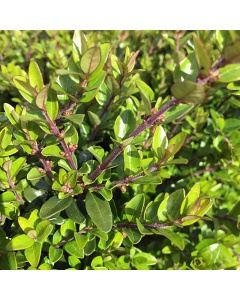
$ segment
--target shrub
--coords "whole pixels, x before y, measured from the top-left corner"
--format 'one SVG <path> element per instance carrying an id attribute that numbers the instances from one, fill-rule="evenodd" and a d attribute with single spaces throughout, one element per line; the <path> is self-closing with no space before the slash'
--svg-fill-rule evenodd
<path id="1" fill-rule="evenodd" d="M 91 32 L 75 31 L 72 38 L 72 49 L 69 42 L 70 32 L 60 32 L 62 46 L 67 40 L 66 53 L 71 47 L 71 54 L 68 61 L 63 51 L 63 62 L 56 51 L 47 54 L 47 59 L 51 58 L 53 68 L 48 68 L 43 76 L 41 69 L 47 68 L 36 61 L 47 61 L 42 50 L 40 57 L 32 55 L 26 72 L 26 62 L 23 56 L 15 58 L 14 47 L 9 46 L 9 56 L 4 54 L 1 69 L 2 95 L 10 97 L 4 99 L 0 116 L 0 214 L 1 218 L 0 239 L 0 269 L 93 269 L 97 270 L 114 269 L 239 269 L 239 176 L 239 110 L 240 50 L 239 33 L 234 31 L 162 32 L 157 31 L 135 32 Z M 39 41 L 35 32 L 11 32 L 23 38 L 18 42 L 26 52 L 25 38 L 35 37 L 33 49 L 50 49 L 59 37 L 58 32 L 41 32 L 49 37 L 48 41 Z M 10 35 L 5 31 L 1 36 Z"/>

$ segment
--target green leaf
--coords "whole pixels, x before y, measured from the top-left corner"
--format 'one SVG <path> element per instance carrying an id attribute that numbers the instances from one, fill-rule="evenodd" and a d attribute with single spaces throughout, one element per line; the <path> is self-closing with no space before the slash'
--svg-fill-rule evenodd
<path id="1" fill-rule="evenodd" d="M 36 104 L 40 109 L 45 110 L 46 110 L 46 105 L 48 98 L 48 91 L 51 85 L 51 83 L 50 83 L 46 85 L 38 94 L 36 98 Z"/>
<path id="2" fill-rule="evenodd" d="M 17 270 L 17 263 L 15 255 L 15 253 L 11 252 L 10 253 L 6 253 L 2 255 L 1 254 L 0 261 L 0 270 Z"/>
<path id="3" fill-rule="evenodd" d="M 13 192 L 9 191 L 5 191 L 7 192 L 2 192 L 4 193 L 0 194 L 0 202 L 12 202 L 17 200 L 16 197 Z"/>
<path id="4" fill-rule="evenodd" d="M 5 113 L 12 125 L 14 125 L 16 128 L 21 129 L 20 125 L 18 123 L 15 119 L 12 114 L 15 110 L 14 109 L 10 104 L 6 103 L 3 104 L 3 105 Z"/>
<path id="5" fill-rule="evenodd" d="M 39 263 L 41 255 L 42 245 L 38 242 L 34 242 L 34 244 L 30 247 L 26 249 L 25 249 L 24 253 L 28 261 L 33 267 L 37 267 Z"/>
<path id="6" fill-rule="evenodd" d="M 56 92 L 52 89 L 50 89 L 48 93 L 48 95 L 46 105 L 46 109 L 49 116 L 53 121 L 57 118 L 59 109 L 58 100 Z"/>
<path id="7" fill-rule="evenodd" d="M 88 214 L 91 218 L 94 224 L 100 229 L 104 232 L 108 232 L 111 230 L 112 226 L 112 214 L 110 206 L 108 201 L 100 199 L 95 195 L 89 192 L 88 193 L 86 199 L 86 209 Z"/>
<path id="8" fill-rule="evenodd" d="M 227 46 L 224 50 L 224 57 L 228 64 L 233 64 L 240 63 L 240 41 L 237 41 L 232 45 Z"/>
<path id="9" fill-rule="evenodd" d="M 9 145 L 10 143 L 11 145 L 12 138 L 13 126 L 9 126 L 4 128 L 0 131 L 0 149 L 3 148 L 1 149 L 6 149 Z"/>
<path id="10" fill-rule="evenodd" d="M 145 199 L 144 194 L 138 194 L 129 201 L 126 205 L 124 210 L 127 218 L 129 222 L 136 222 L 137 217 L 139 220 L 143 213 L 145 203 Z"/>
<path id="11" fill-rule="evenodd" d="M 37 167 L 32 168 L 28 173 L 27 176 L 28 181 L 29 180 L 35 180 L 40 179 L 40 178 L 45 176 L 45 173 L 40 172 Z"/>
<path id="12" fill-rule="evenodd" d="M 100 120 L 99 116 L 94 113 L 90 111 L 87 112 L 91 123 L 93 126 L 99 125 L 101 122 L 101 118 Z"/>
<path id="13" fill-rule="evenodd" d="M 61 148 L 55 145 L 49 145 L 51 146 L 47 146 L 41 151 L 43 152 L 41 152 L 43 156 L 52 156 L 61 157 L 63 156 L 59 153 L 62 151 Z"/>
<path id="14" fill-rule="evenodd" d="M 10 174 L 12 179 L 15 178 L 15 177 L 20 171 L 25 163 L 27 159 L 27 157 L 20 157 L 18 158 L 13 162 L 10 170 Z"/>
<path id="15" fill-rule="evenodd" d="M 185 81 L 183 82 L 177 82 L 172 85 L 171 90 L 172 93 L 174 97 L 178 100 L 183 103 L 190 104 L 195 104 L 199 103 L 203 101 L 205 97 L 205 91 L 203 86 L 198 84 L 191 81 Z"/>
<path id="16" fill-rule="evenodd" d="M 100 63 L 101 59 L 101 52 L 99 47 L 94 47 L 90 48 L 83 54 L 80 62 L 80 66 L 82 70 L 85 74 L 90 74 L 95 70 L 96 70 Z"/>
<path id="17" fill-rule="evenodd" d="M 122 229 L 125 234 L 126 234 L 130 241 L 134 244 L 138 244 L 142 237 L 142 236 L 139 232 L 139 231 L 132 229 L 126 228 L 124 228 Z"/>
<path id="18" fill-rule="evenodd" d="M 139 232 L 143 235 L 151 235 L 153 234 L 152 231 L 149 230 L 145 228 L 143 224 L 140 222 L 138 218 L 136 218 L 136 222 Z"/>
<path id="19" fill-rule="evenodd" d="M 58 248 L 60 249 L 54 247 L 51 245 L 50 244 L 49 251 L 49 259 L 51 263 L 55 263 L 60 260 L 63 254 L 63 249 Z"/>
<path id="20" fill-rule="evenodd" d="M 97 192 L 103 196 L 105 200 L 110 201 L 113 197 L 112 190 L 107 188 L 103 188 L 96 191 Z"/>
<path id="21" fill-rule="evenodd" d="M 162 160 L 164 156 L 164 151 L 162 150 L 165 149 L 168 147 L 168 140 L 165 132 L 162 126 L 160 124 L 156 129 L 153 136 L 152 147 L 154 154 L 155 157 L 157 161 L 161 161 Z M 163 146 L 163 149 L 162 148 Z"/>
<path id="22" fill-rule="evenodd" d="M 65 210 L 68 217 L 73 221 L 78 224 L 82 224 L 85 223 L 86 219 L 84 215 L 82 214 L 77 205 L 76 201 L 74 201 L 65 209 L 67 210 Z"/>
<path id="23" fill-rule="evenodd" d="M 157 259 L 152 255 L 148 253 L 142 252 L 135 254 L 132 259 L 132 265 L 136 267 L 140 265 L 155 265 L 157 263 Z"/>
<path id="24" fill-rule="evenodd" d="M 106 74 L 106 72 L 105 71 L 101 71 L 99 75 L 97 77 L 90 81 L 89 82 L 87 87 L 91 90 L 86 92 L 85 92 L 81 98 L 80 97 L 79 102 L 81 102 L 85 103 L 91 101 L 95 97 L 104 81 Z"/>
<path id="25" fill-rule="evenodd" d="M 62 224 L 60 228 L 60 232 L 63 237 L 68 237 L 73 235 L 76 230 L 76 227 L 74 222 L 70 219 L 67 220 Z"/>
<path id="26" fill-rule="evenodd" d="M 209 72 L 211 67 L 211 62 L 207 52 L 202 42 L 194 32 L 193 37 L 195 52 L 196 60 L 197 62 L 200 74 L 205 77 L 209 76 Z"/>
<path id="27" fill-rule="evenodd" d="M 31 230 L 35 229 L 34 228 L 34 227 L 31 222 L 23 217 L 19 216 L 21 217 L 18 217 L 18 222 L 21 228 L 24 232 L 26 234 Z"/>
<path id="28" fill-rule="evenodd" d="M 99 46 L 100 49 L 101 59 L 98 66 L 91 74 L 89 78 L 89 80 L 92 80 L 97 77 L 102 70 L 107 60 L 109 53 L 110 49 L 110 45 L 109 43 L 105 43 Z"/>
<path id="29" fill-rule="evenodd" d="M 36 227 L 37 238 L 38 242 L 43 243 L 48 236 L 49 236 L 53 229 L 53 225 L 51 224 L 50 224 L 49 220 L 44 220 L 40 222 L 39 222 Z"/>
<path id="30" fill-rule="evenodd" d="M 119 95 L 120 91 L 120 86 L 118 82 L 113 76 L 109 75 L 110 76 L 107 76 L 106 80 L 106 84 L 109 91 L 110 91 L 111 95 L 115 96 Z"/>
<path id="31" fill-rule="evenodd" d="M 136 80 L 136 83 L 139 89 L 144 104 L 144 108 L 147 115 L 151 115 L 151 111 L 152 107 L 151 108 L 151 103 L 154 99 L 154 93 L 152 89 L 144 82 L 141 80 Z"/>
<path id="32" fill-rule="evenodd" d="M 92 146 L 87 149 L 87 150 L 93 154 L 95 156 L 99 163 L 102 163 L 102 160 L 104 156 L 104 149 L 102 147 L 98 146 Z"/>
<path id="33" fill-rule="evenodd" d="M 6 245 L 6 250 L 9 251 L 14 251 L 19 250 L 26 249 L 30 247 L 34 244 L 34 240 L 30 238 L 25 234 L 21 234 L 23 235 L 20 235 L 13 237 L 11 241 Z"/>
<path id="34" fill-rule="evenodd" d="M 89 233 L 97 236 L 101 239 L 103 239 L 105 241 L 109 240 L 108 239 L 108 234 L 104 232 L 103 233 L 100 229 L 96 228 L 94 228 L 90 230 Z"/>
<path id="35" fill-rule="evenodd" d="M 175 155 L 182 147 L 185 141 L 186 137 L 186 133 L 182 132 L 181 132 L 176 135 L 170 140 L 168 145 L 168 149 L 171 154 L 171 156 Z"/>
<path id="36" fill-rule="evenodd" d="M 114 132 L 117 140 L 126 138 L 135 128 L 136 126 L 136 122 L 135 117 L 132 111 L 130 110 L 124 110 L 117 118 L 114 125 Z"/>
<path id="37" fill-rule="evenodd" d="M 78 245 L 77 245 L 76 241 L 71 241 L 67 243 L 64 246 L 64 250 L 71 255 L 72 255 L 78 258 L 84 258 L 84 251 L 83 249 L 79 249 Z"/>
<path id="38" fill-rule="evenodd" d="M 67 197 L 61 200 L 59 200 L 57 196 L 52 196 L 54 197 L 49 198 L 42 206 L 39 213 L 40 218 L 44 219 L 48 219 L 51 217 L 67 208 L 72 202 L 72 197 Z"/>
<path id="39" fill-rule="evenodd" d="M 64 115 L 63 117 L 68 120 L 74 123 L 79 125 L 82 124 L 83 121 L 85 116 L 84 114 L 76 114 L 72 115 Z"/>
<path id="40" fill-rule="evenodd" d="M 11 203 L 4 202 L 0 202 L 0 213 L 1 213 L 7 217 L 7 218 L 12 220 L 16 218 L 18 216 L 19 212 L 18 208 L 13 204 Z"/>
<path id="41" fill-rule="evenodd" d="M 130 176 L 136 174 L 139 170 L 141 163 L 140 157 L 136 147 L 132 145 L 129 145 L 125 147 L 123 155 L 124 155 L 124 170 L 126 174 L 126 175 Z"/>
<path id="42" fill-rule="evenodd" d="M 189 213 L 189 208 L 196 202 L 200 195 L 200 184 L 198 183 L 196 183 L 191 189 L 186 196 L 183 201 L 181 207 L 180 212 L 182 216 L 184 216 Z"/>
<path id="43" fill-rule="evenodd" d="M 181 205 L 185 195 L 185 193 L 183 189 L 180 189 L 175 191 L 169 195 L 163 200 L 159 206 L 158 211 L 158 216 L 159 220 L 164 221 L 168 220 L 171 218 L 174 220 L 178 219 L 180 216 L 180 211 Z"/>
<path id="44" fill-rule="evenodd" d="M 25 100 L 31 103 L 32 103 L 34 99 L 37 94 L 37 91 L 28 83 L 26 78 L 22 76 L 14 76 L 13 79 L 14 84 L 18 90 Z"/>
<path id="45" fill-rule="evenodd" d="M 174 82 L 189 80 L 190 81 L 196 81 L 198 74 L 199 74 L 198 69 L 197 63 L 194 52 L 191 52 L 177 65 L 175 69 L 173 74 L 174 78 Z"/>
<path id="46" fill-rule="evenodd" d="M 86 52 L 87 48 L 87 43 L 86 38 L 83 32 L 84 31 L 76 30 L 74 32 L 72 44 L 72 53 L 73 59 L 75 63 L 79 62 L 84 52 Z"/>
<path id="47" fill-rule="evenodd" d="M 220 73 L 220 77 L 218 81 L 219 82 L 224 82 L 226 83 L 240 80 L 240 64 L 231 64 L 219 69 Z"/>
<path id="48" fill-rule="evenodd" d="M 170 240 L 171 240 L 173 244 L 174 244 L 181 250 L 183 250 L 185 248 L 185 244 L 184 240 L 180 235 L 179 233 L 176 233 L 172 231 L 169 229 L 153 229 L 152 231 L 157 234 L 163 235 L 164 236 Z"/>
<path id="49" fill-rule="evenodd" d="M 40 92 L 43 88 L 44 87 L 42 75 L 39 67 L 36 61 L 32 60 L 30 63 L 28 71 L 28 75 L 30 84 L 32 87 L 37 88 L 37 91 Z"/>
<path id="50" fill-rule="evenodd" d="M 88 239 L 86 235 L 83 235 L 76 232 L 74 232 L 74 237 L 76 242 L 79 249 L 83 249 L 86 245 L 88 241 Z"/>

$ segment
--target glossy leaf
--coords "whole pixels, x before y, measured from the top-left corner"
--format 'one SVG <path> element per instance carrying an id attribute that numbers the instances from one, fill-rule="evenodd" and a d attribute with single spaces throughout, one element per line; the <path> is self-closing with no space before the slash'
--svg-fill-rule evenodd
<path id="1" fill-rule="evenodd" d="M 142 236 L 139 232 L 139 231 L 132 229 L 124 228 L 122 229 L 123 231 L 127 236 L 132 243 L 135 244 L 139 243 L 140 239 L 141 241 Z"/>
<path id="2" fill-rule="evenodd" d="M 83 121 L 85 116 L 84 114 L 75 114 L 73 115 L 64 115 L 64 118 L 74 123 L 79 125 L 82 124 Z"/>
<path id="3" fill-rule="evenodd" d="M 56 93 L 54 90 L 50 89 L 48 93 L 48 95 L 46 103 L 46 109 L 49 116 L 53 121 L 57 118 L 59 109 L 58 100 Z"/>
<path id="4" fill-rule="evenodd" d="M 75 63 L 79 62 L 84 52 L 86 52 L 87 48 L 87 44 L 86 37 L 83 32 L 84 31 L 76 30 L 74 32 L 72 44 L 72 53 L 73 59 Z"/>
<path id="5" fill-rule="evenodd" d="M 88 192 L 86 199 L 86 209 L 88 214 L 91 218 L 95 225 L 104 232 L 108 232 L 111 230 L 112 226 L 112 214 L 110 206 L 108 201 L 104 200 L 101 199 L 92 193 Z"/>
<path id="6" fill-rule="evenodd" d="M 63 237 L 68 237 L 73 235 L 76 230 L 76 227 L 74 222 L 70 219 L 67 220 L 62 224 L 60 228 L 60 232 Z"/>
<path id="7" fill-rule="evenodd" d="M 18 216 L 18 222 L 21 228 L 24 232 L 26 234 L 31 230 L 35 229 L 34 228 L 34 227 L 31 222 L 26 219 L 25 218 L 20 216 L 19 218 Z"/>
<path id="8" fill-rule="evenodd" d="M 27 157 L 20 157 L 16 159 L 12 164 L 10 171 L 11 178 L 14 178 L 20 171 L 25 163 L 27 159 Z"/>
<path id="9" fill-rule="evenodd" d="M 4 128 L 0 131 L 0 149 L 5 149 L 11 144 L 12 138 L 13 126 L 9 126 Z"/>
<path id="10" fill-rule="evenodd" d="M 14 204 L 5 202 L 0 202 L 0 213 L 4 215 L 9 219 L 12 220 L 16 218 L 19 214 L 19 210 L 18 209 Z"/>
<path id="11" fill-rule="evenodd" d="M 200 195 L 200 184 L 198 183 L 196 183 L 191 189 L 186 196 L 183 201 L 181 207 L 180 211 L 181 215 L 185 215 L 189 212 L 189 208 L 196 202 Z"/>
<path id="12" fill-rule="evenodd" d="M 126 146 L 123 153 L 124 157 L 124 170 L 126 174 L 126 175 L 130 176 L 136 174 L 139 170 L 140 165 L 141 163 L 139 154 L 136 147 L 132 145 L 127 145 L 129 146 Z"/>
<path id="13" fill-rule="evenodd" d="M 162 126 L 160 124 L 156 129 L 153 136 L 152 147 L 154 154 L 155 158 L 156 156 L 157 161 L 161 161 L 164 155 L 164 150 L 163 152 L 162 146 L 165 150 L 168 146 L 168 140 L 165 132 Z"/>
<path id="14" fill-rule="evenodd" d="M 35 167 L 31 169 L 27 175 L 27 179 L 29 180 L 33 180 L 40 179 L 40 178 L 45 176 L 45 173 L 40 172 L 38 169 L 38 168 Z"/>
<path id="15" fill-rule="evenodd" d="M 222 82 L 226 82 L 224 83 L 232 82 L 240 80 L 240 64 L 229 64 L 231 65 L 227 65 L 224 67 L 219 69 L 220 73 L 220 79 L 217 81 Z"/>
<path id="16" fill-rule="evenodd" d="M 170 151 L 171 155 L 174 155 L 180 150 L 184 143 L 186 138 L 186 133 L 182 132 L 180 132 L 171 139 L 168 144 L 168 150 Z"/>
<path id="17" fill-rule="evenodd" d="M 39 242 L 35 242 L 32 246 L 26 249 L 25 249 L 24 253 L 28 261 L 33 267 L 37 267 L 39 263 L 41 255 L 42 246 Z"/>
<path id="18" fill-rule="evenodd" d="M 44 87 L 42 75 L 39 67 L 36 61 L 32 60 L 30 63 L 28 71 L 28 75 L 30 84 L 32 87 L 37 88 L 37 91 L 40 92 L 43 88 Z"/>
<path id="19" fill-rule="evenodd" d="M 136 253 L 133 257 L 132 262 L 133 266 L 137 266 L 136 267 L 140 265 L 155 265 L 157 263 L 157 259 L 152 255 L 150 253 L 140 252 L 141 253 Z"/>
<path id="20" fill-rule="evenodd" d="M 88 114 L 90 121 L 93 126 L 99 125 L 101 122 L 101 120 L 98 115 L 90 111 L 88 111 Z"/>
<path id="21" fill-rule="evenodd" d="M 195 104 L 199 103 L 203 101 L 205 97 L 205 92 L 204 87 L 198 84 L 191 81 L 185 81 L 183 82 L 177 82 L 172 85 L 171 90 L 172 93 L 174 97 L 178 100 L 183 103 L 190 104 Z"/>
<path id="22" fill-rule="evenodd" d="M 143 194 L 138 194 L 129 201 L 126 205 L 124 210 L 127 218 L 129 222 L 136 222 L 136 218 L 140 219 L 143 213 L 145 202 L 145 198 Z"/>
<path id="23" fill-rule="evenodd" d="M 84 251 L 83 249 L 79 249 L 78 245 L 77 245 L 76 241 L 71 241 L 67 243 L 64 246 L 64 250 L 70 254 L 78 258 L 83 258 L 84 256 Z"/>
<path id="24" fill-rule="evenodd" d="M 90 74 L 95 70 L 96 70 L 100 63 L 101 59 L 101 52 L 99 47 L 94 47 L 90 48 L 83 54 L 80 62 L 80 66 L 82 70 L 85 74 Z"/>
<path id="25" fill-rule="evenodd" d="M 37 237 L 38 242 L 43 243 L 48 236 L 49 236 L 53 229 L 53 225 L 47 220 L 42 220 L 44 221 L 39 222 L 36 227 Z"/>
<path id="26" fill-rule="evenodd" d="M 26 235 L 25 234 L 21 234 L 21 235 L 16 236 L 12 238 L 12 240 L 8 242 L 8 244 L 6 246 L 6 250 L 9 251 L 14 251 L 19 250 L 26 249 L 30 247 L 34 244 L 34 240 L 30 238 Z"/>
<path id="27" fill-rule="evenodd" d="M 182 82 L 186 80 L 192 81 L 195 82 L 199 73 L 196 59 L 195 54 L 194 52 L 191 52 L 177 65 L 175 69 L 173 74 L 175 83 L 176 82 L 180 81 Z"/>
<path id="28" fill-rule="evenodd" d="M 13 192 L 9 191 L 5 191 L 7 192 L 2 192 L 4 193 L 0 194 L 0 202 L 12 202 L 17 200 L 16 197 Z"/>
<path id="29" fill-rule="evenodd" d="M 61 157 L 63 156 L 59 153 L 62 151 L 61 148 L 55 145 L 49 145 L 51 146 L 47 146 L 41 151 L 43 152 L 41 152 L 43 156 L 52 156 Z"/>
<path id="30" fill-rule="evenodd" d="M 86 235 L 82 235 L 76 232 L 74 232 L 74 237 L 76 242 L 79 249 L 83 249 L 86 245 L 88 241 L 88 239 Z"/>
<path id="31" fill-rule="evenodd" d="M 136 121 L 133 112 L 130 110 L 124 110 L 117 118 L 114 125 L 114 132 L 117 139 L 119 138 L 122 139 L 126 138 L 130 132 L 131 133 L 134 130 L 136 125 Z"/>
<path id="32" fill-rule="evenodd" d="M 49 248 L 49 259 L 51 263 L 55 263 L 60 260 L 63 254 L 63 249 L 57 248 L 56 248 L 51 245 Z"/>
<path id="33" fill-rule="evenodd" d="M 34 99 L 37 94 L 37 91 L 28 83 L 26 78 L 22 76 L 15 76 L 13 79 L 14 84 L 18 90 L 25 100 L 31 103 L 32 103 Z"/>
<path id="34" fill-rule="evenodd" d="M 42 206 L 40 210 L 39 215 L 42 219 L 46 219 L 50 218 L 56 214 L 67 208 L 72 202 L 72 197 L 67 197 L 62 200 L 59 200 L 57 196 L 52 196 L 54 197 L 49 198 Z"/>

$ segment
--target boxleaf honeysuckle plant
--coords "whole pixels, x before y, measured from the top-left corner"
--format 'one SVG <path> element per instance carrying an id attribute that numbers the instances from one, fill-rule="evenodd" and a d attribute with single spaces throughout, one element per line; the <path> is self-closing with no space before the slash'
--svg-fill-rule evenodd
<path id="1" fill-rule="evenodd" d="M 173 72 L 173 81 L 166 96 L 162 98 L 142 79 L 143 69 L 136 68 L 139 55 L 144 56 L 138 49 L 126 47 L 124 57 L 115 56 L 111 42 L 99 43 L 95 37 L 87 38 L 83 31 L 74 31 L 72 43 L 72 53 L 65 68 L 56 70 L 57 79 L 45 83 L 37 61 L 32 58 L 27 71 L 22 70 L 20 75 L 2 77 L 12 88 L 18 89 L 19 97 L 15 104 L 6 99 L 0 118 L 0 213 L 1 217 L 0 240 L 0 269 L 161 269 L 161 256 L 153 251 L 142 250 L 137 246 L 154 236 L 164 242 L 157 247 L 164 253 L 173 253 L 177 265 L 180 255 L 192 240 L 183 235 L 186 227 L 191 228 L 197 224 L 213 223 L 221 218 L 227 222 L 226 226 L 237 236 L 239 228 L 239 201 L 228 214 L 219 216 L 207 215 L 216 200 L 213 192 L 217 184 L 210 184 L 210 188 L 206 188 L 207 182 L 200 180 L 188 187 L 177 187 L 179 179 L 171 183 L 171 176 L 177 168 L 191 169 L 192 154 L 189 145 L 202 138 L 201 130 L 205 125 L 209 135 L 207 104 L 212 116 L 210 125 L 218 134 L 213 143 L 221 154 L 224 144 L 231 153 L 220 157 L 218 165 L 200 170 L 199 174 L 223 168 L 234 161 L 235 169 L 239 169 L 237 142 L 239 123 L 230 118 L 225 122 L 217 110 L 211 107 L 211 101 L 219 91 L 226 89 L 240 92 L 237 83 L 240 79 L 240 45 L 237 39 L 217 52 L 210 49 L 195 31 L 182 36 L 182 47 L 187 44 L 185 55 L 180 51 Z M 212 268 L 220 252 L 218 243 L 211 239 L 190 254 L 191 263 L 180 268 Z M 236 129 L 235 136 L 224 134 L 224 127 Z M 168 185 L 176 188 L 169 192 Z M 233 96 L 232 102 L 239 107 Z M 172 40 L 165 35 L 165 40 Z"/>

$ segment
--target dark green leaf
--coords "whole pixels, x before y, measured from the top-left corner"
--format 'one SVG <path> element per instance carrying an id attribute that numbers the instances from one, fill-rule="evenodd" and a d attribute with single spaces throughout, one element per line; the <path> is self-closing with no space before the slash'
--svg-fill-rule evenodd
<path id="1" fill-rule="evenodd" d="M 193 37 L 195 52 L 196 60 L 198 65 L 199 71 L 200 74 L 205 77 L 209 76 L 209 73 L 211 65 L 210 59 L 206 50 L 202 42 L 194 32 Z"/>
<path id="2" fill-rule="evenodd" d="M 79 125 L 82 124 L 83 121 L 85 116 L 84 114 L 75 114 L 73 115 L 64 115 L 64 118 L 74 123 Z"/>
<path id="3" fill-rule="evenodd" d="M 40 210 L 39 215 L 42 219 L 48 219 L 65 209 L 72 203 L 72 197 L 67 197 L 61 200 L 59 200 L 57 196 L 52 196 L 54 197 L 49 198 L 42 206 Z"/>
<path id="4" fill-rule="evenodd" d="M 179 233 L 176 233 L 172 231 L 169 229 L 156 229 L 158 230 L 153 229 L 152 231 L 157 234 L 163 235 L 164 236 L 170 240 L 181 250 L 183 250 L 185 248 L 185 244 L 184 240 L 180 235 Z"/>
<path id="5" fill-rule="evenodd" d="M 112 214 L 109 203 L 108 201 L 100 199 L 95 195 L 89 192 L 87 195 L 86 200 L 86 208 L 87 212 L 96 226 L 104 232 L 108 232 L 111 230 L 112 226 Z"/>
<path id="6" fill-rule="evenodd" d="M 78 224 L 81 224 L 85 223 L 86 219 L 85 217 L 81 212 L 78 207 L 76 202 L 74 201 L 65 209 L 67 210 L 65 210 L 68 217 L 73 221 Z"/>
<path id="7" fill-rule="evenodd" d="M 1 256 L 0 259 L 0 270 L 17 270 L 17 263 L 15 255 L 15 253 L 11 252 L 10 253 L 6 253 Z"/>
<path id="8" fill-rule="evenodd" d="M 227 63 L 232 64 L 240 63 L 240 41 L 236 41 L 233 45 L 230 45 L 225 48 L 224 53 L 224 57 L 227 62 Z"/>
<path id="9" fill-rule="evenodd" d="M 69 253 L 69 254 L 74 256 L 78 258 L 83 258 L 84 256 L 84 250 L 79 248 L 76 242 L 77 241 L 72 241 L 68 242 L 68 243 L 64 245 L 64 250 Z"/>

